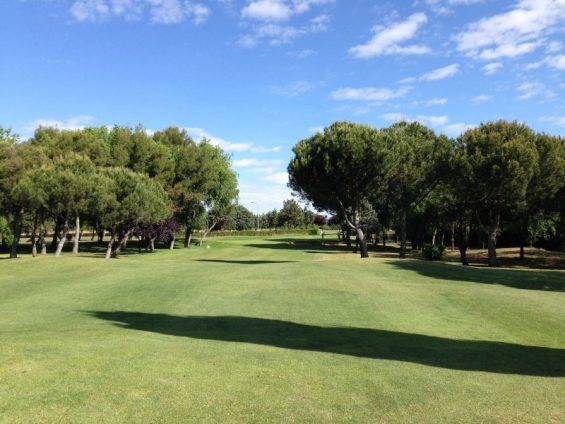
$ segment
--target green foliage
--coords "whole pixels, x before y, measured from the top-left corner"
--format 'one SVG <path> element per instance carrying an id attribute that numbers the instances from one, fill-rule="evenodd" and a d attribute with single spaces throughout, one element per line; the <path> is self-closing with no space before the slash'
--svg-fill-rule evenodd
<path id="1" fill-rule="evenodd" d="M 283 206 L 278 215 L 278 225 L 291 229 L 303 226 L 304 224 L 304 212 L 296 200 L 292 199 L 288 199 L 283 202 Z"/>
<path id="2" fill-rule="evenodd" d="M 293 148 L 294 156 L 288 167 L 290 181 L 289 186 L 311 202 L 317 209 L 332 211 L 340 211 L 344 208 L 358 208 L 362 199 L 368 198 L 371 193 L 380 187 L 386 153 L 382 139 L 378 131 L 367 126 L 343 122 L 337 122 L 320 133 L 301 141 Z"/>
<path id="3" fill-rule="evenodd" d="M 439 245 L 437 244 L 433 245 L 429 244 L 423 247 L 422 253 L 425 258 L 433 261 L 442 259 L 446 248 L 445 247 L 444 245 Z"/>
<path id="4" fill-rule="evenodd" d="M 7 245 L 11 244 L 13 240 L 13 235 L 7 219 L 3 216 L 0 216 L 0 242 Z"/>

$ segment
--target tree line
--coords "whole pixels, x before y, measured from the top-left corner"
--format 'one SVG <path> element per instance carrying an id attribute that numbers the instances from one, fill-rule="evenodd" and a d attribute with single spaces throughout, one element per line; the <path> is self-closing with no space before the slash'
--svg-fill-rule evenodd
<path id="1" fill-rule="evenodd" d="M 196 143 L 184 130 L 174 127 L 150 134 L 141 125 L 135 128 L 116 126 L 112 128 L 94 127 L 77 130 L 61 130 L 54 128 L 38 128 L 32 138 L 23 143 L 8 130 L 0 128 L 0 237 L 4 245 L 11 241 L 10 258 L 16 258 L 21 235 L 24 230 L 31 235 L 32 255 L 45 254 L 48 248 L 47 234 L 52 233 L 51 247 L 57 257 L 61 254 L 70 231 L 74 229 L 73 253 L 78 253 L 82 226 L 86 225 L 95 229 L 100 242 L 109 234 L 106 257 L 117 256 L 125 247 L 129 239 L 136 235 L 145 243 L 146 249 L 154 249 L 155 240 L 165 241 L 170 249 L 174 248 L 176 234 L 180 227 L 184 228 L 184 246 L 189 247 L 195 227 L 205 226 L 204 237 L 230 215 L 237 195 L 237 177 L 231 166 L 231 159 L 223 150 L 206 140 Z"/>
<path id="2" fill-rule="evenodd" d="M 320 132 L 297 143 L 293 149 L 294 156 L 288 166 L 289 186 L 303 199 L 319 210 L 335 214 L 345 233 L 354 232 L 362 257 L 368 257 L 367 235 L 385 240 L 388 228 L 394 228 L 399 236 L 401 258 L 405 258 L 408 240 L 413 248 L 421 248 L 428 241 L 435 243 L 451 234 L 453 245 L 457 244 L 463 264 L 468 264 L 466 253 L 471 243 L 486 242 L 490 267 L 498 264 L 496 246 L 501 233 L 513 236 L 522 249 L 525 244 L 549 238 L 565 241 L 565 143 L 563 137 L 535 132 L 523 123 L 500 121 L 483 123 L 455 138 L 435 134 L 433 130 L 418 122 L 400 122 L 383 129 L 347 122 L 337 122 Z"/>

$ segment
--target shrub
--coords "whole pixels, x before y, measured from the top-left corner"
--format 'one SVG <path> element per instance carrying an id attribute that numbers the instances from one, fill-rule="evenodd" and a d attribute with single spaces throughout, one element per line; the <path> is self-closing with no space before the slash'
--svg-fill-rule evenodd
<path id="1" fill-rule="evenodd" d="M 319 234 L 319 230 L 315 228 L 311 228 L 313 229 L 308 230 L 308 234 L 311 235 L 317 235 Z"/>
<path id="2" fill-rule="evenodd" d="M 426 245 L 423 250 L 423 254 L 426 259 L 431 260 L 441 260 L 445 251 L 445 246 L 443 245 Z"/>

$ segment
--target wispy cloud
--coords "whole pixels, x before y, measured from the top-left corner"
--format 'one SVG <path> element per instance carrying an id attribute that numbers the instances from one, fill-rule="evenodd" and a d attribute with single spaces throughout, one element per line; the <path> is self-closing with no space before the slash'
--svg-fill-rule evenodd
<path id="1" fill-rule="evenodd" d="M 275 86 L 270 89 L 276 94 L 288 97 L 296 97 L 309 91 L 313 88 L 313 85 L 306 81 L 297 81 L 281 86 Z"/>
<path id="2" fill-rule="evenodd" d="M 259 146 L 253 143 L 240 143 L 228 141 L 213 135 L 201 128 L 195 127 L 183 127 L 191 137 L 197 140 L 207 139 L 214 145 L 219 147 L 228 152 L 246 152 L 259 153 L 278 152 L 282 149 L 279 146 L 275 147 L 267 147 Z"/>
<path id="3" fill-rule="evenodd" d="M 74 19 L 79 22 L 100 22 L 115 17 L 121 18 L 127 21 L 137 21 L 143 19 L 146 15 L 153 23 L 166 24 L 177 24 L 183 22 L 188 19 L 193 21 L 197 25 L 206 21 L 210 13 L 210 9 L 202 4 L 186 0 L 75 0 L 70 7 L 70 12 Z"/>
<path id="4" fill-rule="evenodd" d="M 239 168 L 262 167 L 277 167 L 283 164 L 283 160 L 265 160 L 254 158 L 245 158 L 243 159 L 239 159 L 232 162 L 234 167 Z"/>
<path id="5" fill-rule="evenodd" d="M 57 128 L 61 130 L 72 130 L 81 129 L 94 124 L 98 119 L 89 115 L 79 115 L 62 120 L 47 118 L 43 118 L 32 121 L 25 125 L 21 132 L 24 137 L 30 137 L 36 129 L 40 127 L 50 127 Z"/>
<path id="6" fill-rule="evenodd" d="M 455 36 L 457 44 L 457 50 L 471 57 L 484 60 L 495 60 L 501 58 L 513 58 L 530 53 L 546 43 L 546 37 L 563 25 L 565 18 L 565 2 L 561 0 L 520 0 L 507 12 L 483 18 L 468 25 L 466 29 Z"/>
<path id="7" fill-rule="evenodd" d="M 486 0 L 421 0 L 425 5 L 429 6 L 434 13 L 442 15 L 452 13 L 453 11 L 453 7 L 459 5 L 467 5 L 481 3 Z"/>
<path id="8" fill-rule="evenodd" d="M 355 46 L 349 49 L 349 53 L 355 58 L 366 59 L 382 55 L 389 55 L 393 54 L 404 55 L 418 55 L 430 53 L 429 47 L 418 44 L 407 45 L 402 43 L 411 39 L 416 35 L 421 26 L 427 22 L 427 18 L 425 14 L 421 13 L 417 13 L 410 16 L 404 21 L 394 23 L 388 26 L 375 26 L 372 30 L 374 34 L 372 38 L 365 44 Z"/>
<path id="9" fill-rule="evenodd" d="M 549 122 L 561 127 L 565 127 L 565 116 L 545 116 L 540 118 L 540 121 L 545 122 Z"/>
<path id="10" fill-rule="evenodd" d="M 492 100 L 493 98 L 493 96 L 485 94 L 481 94 L 479 95 L 474 97 L 470 99 L 470 102 L 475 105 L 481 104 Z"/>
<path id="11" fill-rule="evenodd" d="M 249 0 L 242 10 L 241 15 L 246 26 L 250 25 L 247 21 L 251 22 L 251 29 L 248 33 L 239 38 L 238 44 L 243 47 L 254 47 L 262 40 L 266 40 L 272 45 L 279 45 L 286 44 L 300 37 L 310 34 L 326 31 L 329 27 L 331 17 L 323 12 L 309 19 L 307 23 L 295 24 L 291 21 L 293 17 L 304 14 L 317 6 L 333 3 L 336 0 Z"/>
<path id="12" fill-rule="evenodd" d="M 340 88 L 331 93 L 332 99 L 339 100 L 373 101 L 383 101 L 398 98 L 404 96 L 410 89 L 410 87 L 402 87 L 398 89 L 380 88 L 369 87 L 361 88 L 352 88 L 349 87 L 345 88 Z"/>
<path id="13" fill-rule="evenodd" d="M 422 75 L 419 79 L 421 81 L 434 81 L 444 79 L 456 75 L 459 71 L 459 64 L 453 64 L 447 66 L 435 69 Z"/>
<path id="14" fill-rule="evenodd" d="M 261 178 L 262 180 L 284 185 L 288 184 L 288 173 L 284 172 L 280 172 L 282 173 L 277 173 L 265 176 Z"/>
<path id="15" fill-rule="evenodd" d="M 547 88 L 544 84 L 537 81 L 527 82 L 521 84 L 517 87 L 517 91 L 520 93 L 518 97 L 519 100 L 526 100 L 530 99 L 534 97 L 539 97 L 548 98 L 553 97 L 553 92 Z"/>
<path id="16" fill-rule="evenodd" d="M 295 15 L 302 14 L 309 11 L 313 6 L 317 6 L 334 2 L 334 0 L 295 0 L 291 1 L 287 0 L 252 0 L 247 2 L 246 6 L 242 9 L 241 14 L 243 18 L 253 19 L 261 21 L 275 22 L 288 20 Z"/>
<path id="17" fill-rule="evenodd" d="M 446 98 L 434 98 L 432 99 L 431 99 L 426 102 L 426 106 L 430 107 L 431 106 L 436 106 L 445 105 L 448 103 L 448 99 Z"/>
<path id="18" fill-rule="evenodd" d="M 481 68 L 481 69 L 485 75 L 492 75 L 498 72 L 503 66 L 503 64 L 499 62 L 493 62 L 485 65 Z"/>

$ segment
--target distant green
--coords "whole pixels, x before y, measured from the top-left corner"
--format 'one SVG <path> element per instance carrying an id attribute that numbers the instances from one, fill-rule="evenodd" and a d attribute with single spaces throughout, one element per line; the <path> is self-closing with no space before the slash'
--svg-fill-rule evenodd
<path id="1" fill-rule="evenodd" d="M 0 423 L 57 423 L 314 422 L 471 422 L 565 422 L 565 272 L 467 268 L 458 265 L 392 257 L 375 257 L 365 260 L 335 247 L 322 247 L 315 238 L 277 236 L 269 238 L 213 238 L 207 246 L 145 254 L 128 254 L 106 262 L 99 253 L 84 253 L 80 256 L 47 257 L 0 260 Z"/>

